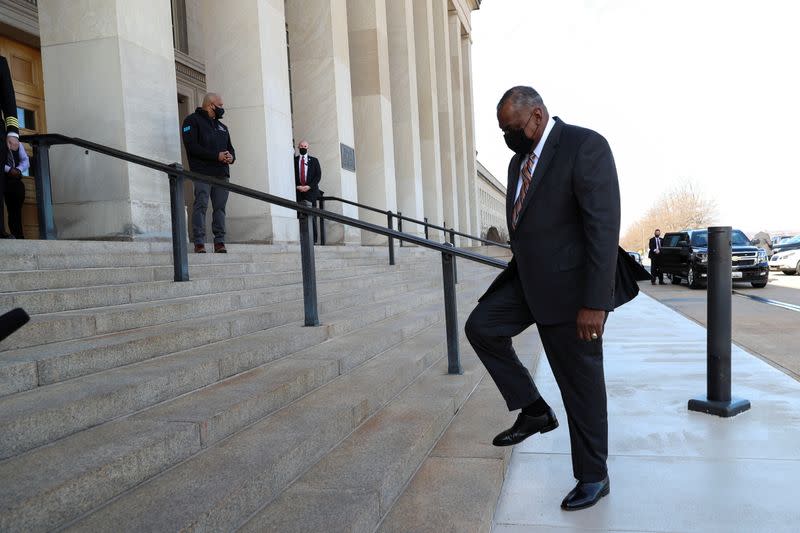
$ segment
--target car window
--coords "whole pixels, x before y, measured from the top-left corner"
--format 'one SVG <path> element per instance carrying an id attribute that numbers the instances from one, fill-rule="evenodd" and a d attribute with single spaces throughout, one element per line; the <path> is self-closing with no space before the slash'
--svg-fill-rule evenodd
<path id="1" fill-rule="evenodd" d="M 664 239 L 663 246 L 668 247 L 677 247 L 681 236 L 680 234 L 667 234 Z"/>
<path id="2" fill-rule="evenodd" d="M 691 237 L 691 245 L 694 247 L 708 247 L 708 236 L 706 231 L 700 231 L 698 232 L 694 232 Z"/>
<path id="3" fill-rule="evenodd" d="M 781 239 L 780 244 L 795 244 L 800 243 L 800 235 L 785 239 Z"/>
<path id="4" fill-rule="evenodd" d="M 751 245 L 750 239 L 740 230 L 733 230 L 731 235 L 732 245 L 741 246 L 747 246 Z"/>

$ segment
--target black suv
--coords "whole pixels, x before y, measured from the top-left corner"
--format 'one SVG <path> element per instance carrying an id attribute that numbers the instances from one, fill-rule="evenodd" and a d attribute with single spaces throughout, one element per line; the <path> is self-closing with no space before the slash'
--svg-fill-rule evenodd
<path id="1" fill-rule="evenodd" d="M 666 233 L 663 239 L 660 262 L 663 273 L 670 275 L 673 284 L 679 284 L 685 279 L 693 289 L 704 288 L 707 284 L 708 248 L 708 230 L 686 230 L 684 231 Z M 732 239 L 732 276 L 734 282 L 750 282 L 753 287 L 762 288 L 768 284 L 769 265 L 766 251 L 753 245 L 744 233 L 739 230 L 733 230 L 731 235 Z"/>

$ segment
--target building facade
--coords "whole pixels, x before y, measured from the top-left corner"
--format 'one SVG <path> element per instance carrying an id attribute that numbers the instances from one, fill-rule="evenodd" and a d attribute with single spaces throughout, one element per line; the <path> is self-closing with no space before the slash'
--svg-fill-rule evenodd
<path id="1" fill-rule="evenodd" d="M 485 238 L 498 238 L 500 242 L 505 242 L 508 238 L 505 203 L 506 199 L 506 187 L 489 172 L 480 162 L 476 162 L 477 166 L 477 182 L 480 237 Z M 490 231 L 494 227 L 494 232 Z"/>
<path id="2" fill-rule="evenodd" d="M 305 138 L 322 164 L 324 193 L 454 227 L 470 235 L 480 232 L 474 133 L 471 55 L 471 12 L 479 8 L 480 0 L 238 0 L 224 3 L 207 0 L 0 0 L 0 49 L 12 65 L 21 116 L 28 118 L 25 133 L 48 131 L 78 137 L 168 163 L 185 161 L 179 137 L 180 120 L 199 106 L 205 91 L 222 93 L 238 160 L 230 171 L 232 182 L 294 200 L 292 156 L 296 143 Z M 102 239 L 166 239 L 171 236 L 168 181 L 159 173 L 67 146 L 51 149 L 54 210 L 59 238 Z M 227 208 L 229 242 L 289 242 L 298 240 L 297 218 L 292 211 L 231 194 Z M 331 243 L 377 243 L 376 237 L 328 223 L 326 236 Z M 331 202 L 325 208 L 376 223 L 385 223 L 384 217 Z"/>

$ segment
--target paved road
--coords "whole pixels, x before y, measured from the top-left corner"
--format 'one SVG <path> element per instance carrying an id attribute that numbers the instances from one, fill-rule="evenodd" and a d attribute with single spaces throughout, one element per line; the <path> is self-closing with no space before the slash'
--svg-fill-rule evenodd
<path id="1" fill-rule="evenodd" d="M 746 298 L 750 295 L 800 306 L 800 276 L 787 276 L 781 273 L 771 272 L 769 285 L 762 289 L 755 289 L 746 284 L 738 284 L 734 285 L 733 308 L 733 341 L 749 351 L 758 355 L 796 379 L 800 380 L 800 312 L 773 306 Z M 686 284 L 675 286 L 670 284 L 653 286 L 648 282 L 639 284 L 643 291 L 665 304 L 701 324 L 706 326 L 706 290 L 690 290 Z"/>

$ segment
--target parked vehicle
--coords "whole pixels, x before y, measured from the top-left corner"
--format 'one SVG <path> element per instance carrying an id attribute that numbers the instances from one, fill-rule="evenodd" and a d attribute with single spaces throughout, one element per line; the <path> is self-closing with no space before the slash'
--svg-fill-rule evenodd
<path id="1" fill-rule="evenodd" d="M 777 254 L 783 252 L 791 250 L 800 249 L 800 235 L 781 241 L 778 245 L 777 243 L 773 248 L 773 254 Z"/>
<path id="2" fill-rule="evenodd" d="M 778 235 L 772 237 L 772 241 L 771 243 L 772 247 L 774 247 L 786 242 L 787 241 L 795 237 L 797 237 L 793 235 Z"/>
<path id="3" fill-rule="evenodd" d="M 640 265 L 642 264 L 642 260 L 641 255 L 637 252 L 629 251 L 628 254 L 636 260 Z"/>
<path id="4" fill-rule="evenodd" d="M 791 249 L 793 250 L 784 251 L 774 254 L 769 262 L 771 270 L 779 270 L 786 275 L 791 275 L 800 274 L 800 249 Z"/>
<path id="5" fill-rule="evenodd" d="M 673 284 L 679 284 L 685 279 L 693 290 L 707 286 L 708 264 L 708 230 L 686 230 L 684 231 L 667 233 L 662 242 L 660 265 L 663 272 L 670 276 Z M 767 286 L 770 266 L 768 262 L 767 253 L 764 249 L 753 246 L 745 234 L 739 230 L 733 230 L 731 235 L 732 239 L 732 277 L 734 282 L 750 282 L 753 287 L 762 288 Z"/>

